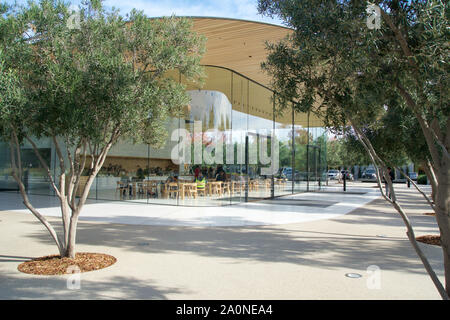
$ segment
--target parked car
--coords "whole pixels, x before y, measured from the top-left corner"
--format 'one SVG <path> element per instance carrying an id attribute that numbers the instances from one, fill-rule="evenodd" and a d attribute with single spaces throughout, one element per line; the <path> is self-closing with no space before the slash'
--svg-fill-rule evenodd
<path id="1" fill-rule="evenodd" d="M 410 172 L 408 175 L 411 180 L 417 180 L 418 176 L 418 173 L 416 172 Z"/>
<path id="2" fill-rule="evenodd" d="M 292 179 L 292 168 L 288 167 L 284 167 L 286 168 L 281 168 L 280 171 L 280 176 L 289 180 L 290 182 Z"/>
<path id="3" fill-rule="evenodd" d="M 361 181 L 366 182 L 371 182 L 376 181 L 376 173 L 375 169 L 368 169 L 364 171 L 361 176 Z"/>
<path id="4" fill-rule="evenodd" d="M 338 180 L 340 178 L 340 174 L 339 170 L 328 170 L 327 175 L 328 179 L 331 180 Z"/>
<path id="5" fill-rule="evenodd" d="M 350 171 L 346 170 L 342 170 L 344 171 L 341 171 L 341 177 L 343 178 L 345 175 L 346 180 L 350 180 L 350 181 L 354 179 L 353 176 Z"/>

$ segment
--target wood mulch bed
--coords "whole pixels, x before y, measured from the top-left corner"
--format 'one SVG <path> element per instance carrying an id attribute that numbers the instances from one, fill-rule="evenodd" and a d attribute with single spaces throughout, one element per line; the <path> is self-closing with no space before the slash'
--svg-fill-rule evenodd
<path id="1" fill-rule="evenodd" d="M 39 275 L 57 275 L 70 274 L 76 265 L 79 269 L 81 273 L 98 270 L 108 267 L 114 264 L 118 260 L 114 257 L 106 254 L 92 253 L 80 253 L 75 254 L 75 259 L 65 258 L 61 259 L 59 255 L 54 255 L 37 258 L 23 263 L 18 266 L 18 270 L 24 273 Z"/>
<path id="2" fill-rule="evenodd" d="M 424 236 L 416 237 L 416 240 L 423 243 L 433 245 L 441 246 L 441 244 L 440 235 L 426 235 Z"/>

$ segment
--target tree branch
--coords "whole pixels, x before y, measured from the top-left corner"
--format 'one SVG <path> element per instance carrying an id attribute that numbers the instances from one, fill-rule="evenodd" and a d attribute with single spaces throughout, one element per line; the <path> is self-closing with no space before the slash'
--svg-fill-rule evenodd
<path id="1" fill-rule="evenodd" d="M 405 173 L 399 167 L 395 167 L 411 184 L 415 187 L 420 194 L 422 194 L 425 199 L 431 207 L 434 211 L 435 209 L 435 207 L 433 203 L 425 193 L 422 189 L 420 189 L 414 181 Z"/>
<path id="2" fill-rule="evenodd" d="M 55 149 L 57 153 L 59 159 L 60 167 L 62 173 L 65 173 L 66 169 L 65 168 L 64 158 L 60 147 L 55 135 L 52 135 L 52 139 L 54 143 L 55 147 Z"/>
<path id="3" fill-rule="evenodd" d="M 435 273 L 422 251 L 417 242 L 413 228 L 407 215 L 396 200 L 396 196 L 392 181 L 386 171 L 386 166 L 383 161 L 379 158 L 370 142 L 355 124 L 351 117 L 347 114 L 348 118 L 356 132 L 360 141 L 364 141 L 363 145 L 371 158 L 377 172 L 377 182 L 384 198 L 393 205 L 402 218 L 407 229 L 407 236 L 433 282 L 444 301 L 449 299 L 444 287 Z M 391 192 L 391 199 L 383 192 L 378 172 L 378 168 L 377 161 L 379 161 L 382 166 L 383 174 Z"/>
<path id="4" fill-rule="evenodd" d="M 429 124 L 422 114 L 418 109 L 417 105 L 411 96 L 402 85 L 397 82 L 396 87 L 401 96 L 403 97 L 408 105 L 415 115 L 421 127 L 425 137 L 433 162 L 433 167 L 437 172 L 440 165 L 440 159 L 438 151 L 435 146 L 435 140 L 440 144 L 448 158 L 448 152 L 441 142 L 437 138 L 430 128 Z"/>
<path id="5" fill-rule="evenodd" d="M 22 196 L 24 205 L 29 209 L 32 213 L 46 228 L 55 242 L 58 248 L 60 255 L 64 254 L 63 253 L 63 248 L 61 244 L 61 240 L 54 229 L 44 216 L 43 216 L 34 208 L 30 202 L 24 185 L 22 181 L 17 174 L 17 169 L 21 167 L 21 164 L 18 164 L 14 154 L 15 152 L 12 141 L 10 141 L 11 158 L 12 172 L 12 176 L 18 185 L 19 186 L 19 190 Z M 21 147 L 15 142 L 17 147 Z"/>

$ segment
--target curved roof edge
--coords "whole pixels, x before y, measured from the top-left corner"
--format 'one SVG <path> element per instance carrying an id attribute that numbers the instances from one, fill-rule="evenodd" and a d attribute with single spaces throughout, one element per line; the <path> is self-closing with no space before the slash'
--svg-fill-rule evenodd
<path id="1" fill-rule="evenodd" d="M 261 65 L 267 58 L 268 52 L 266 46 L 266 42 L 275 43 L 280 41 L 295 30 L 286 27 L 262 22 L 230 18 L 182 16 L 178 18 L 185 18 L 193 20 L 193 31 L 203 34 L 208 39 L 206 45 L 206 52 L 201 61 L 201 64 L 228 68 L 245 76 L 264 86 L 271 87 L 271 78 L 261 70 Z"/>
<path id="2" fill-rule="evenodd" d="M 174 16 L 179 18 L 200 19 L 209 19 L 226 20 L 237 21 L 254 23 L 271 26 L 272 27 L 276 27 L 293 31 L 293 29 L 285 26 L 266 22 L 252 20 L 235 18 L 224 17 L 204 16 L 188 16 L 174 15 Z M 162 16 L 158 17 L 152 17 L 155 18 L 170 17 L 168 16 Z"/>

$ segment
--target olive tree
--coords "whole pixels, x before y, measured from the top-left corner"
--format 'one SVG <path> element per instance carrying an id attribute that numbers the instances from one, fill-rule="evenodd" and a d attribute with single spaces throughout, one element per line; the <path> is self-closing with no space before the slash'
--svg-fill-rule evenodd
<path id="1" fill-rule="evenodd" d="M 411 1 L 401 0 L 374 1 L 369 7 L 367 1 L 271 0 L 259 0 L 259 11 L 263 13 L 280 17 L 294 32 L 279 43 L 268 44 L 269 56 L 263 67 L 273 78 L 273 87 L 279 92 L 277 98 L 282 106 L 284 101 L 292 100 L 296 109 L 303 112 L 312 111 L 321 116 L 326 125 L 340 131 L 353 130 L 377 169 L 378 182 L 384 198 L 396 208 L 406 224 L 408 237 L 432 278 L 442 297 L 447 299 L 450 292 L 450 216 L 449 212 L 450 186 L 450 107 L 448 103 L 448 63 L 449 59 L 448 28 L 448 2 L 416 0 Z M 388 164 L 378 154 L 366 133 L 377 120 L 382 118 L 389 106 L 403 106 L 413 114 L 424 136 L 429 153 L 432 173 L 437 178 L 432 182 L 436 191 L 435 212 L 441 236 L 445 274 L 445 290 L 418 246 L 409 219 L 397 199 L 387 170 Z M 392 193 L 390 197 L 381 188 L 381 176 L 386 180 Z M 371 24 L 375 20 L 381 23 Z"/>
<path id="2" fill-rule="evenodd" d="M 10 143 L 12 175 L 19 186 L 26 207 L 46 226 L 58 248 L 61 257 L 75 257 L 76 234 L 79 217 L 88 197 L 89 191 L 111 148 L 120 138 L 160 147 L 167 135 L 165 123 L 169 116 L 176 116 L 190 100 L 183 85 L 167 76 L 168 71 L 176 70 L 188 79 L 195 81 L 202 77 L 201 57 L 204 52 L 205 39 L 191 31 L 191 20 L 172 17 L 151 20 L 141 12 L 134 10 L 125 17 L 121 16 L 117 10 L 106 10 L 98 0 L 84 1 L 77 12 L 68 9 L 68 4 L 53 0 L 43 0 L 38 3 L 31 2 L 27 7 L 9 9 L 0 19 L 0 45 L 3 50 L 2 61 L 6 70 L 14 70 L 14 85 L 24 98 L 0 103 L 0 128 L 3 139 Z M 27 195 L 22 179 L 23 174 L 20 149 L 25 142 L 30 144 L 46 172 L 51 185 L 60 202 L 63 234 L 57 234 L 52 226 L 32 204 Z M 54 175 L 35 142 L 40 138 L 52 139 L 57 154 L 58 174 Z M 83 185 L 80 178 L 86 168 L 88 172 L 87 182 Z"/>

